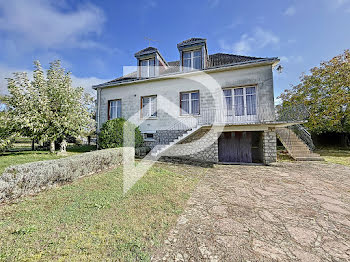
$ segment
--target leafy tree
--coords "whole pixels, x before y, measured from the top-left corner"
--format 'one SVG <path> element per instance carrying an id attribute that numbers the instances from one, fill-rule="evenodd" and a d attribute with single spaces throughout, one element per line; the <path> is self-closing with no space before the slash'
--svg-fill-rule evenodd
<path id="1" fill-rule="evenodd" d="M 93 101 L 90 95 L 86 94 L 82 88 L 73 88 L 70 73 L 65 71 L 61 66 L 60 61 L 51 62 L 45 78 L 44 72 L 39 61 L 34 61 L 35 69 L 33 75 L 34 80 L 30 82 L 26 73 L 15 73 L 13 78 L 8 79 L 8 90 L 10 95 L 6 97 L 5 102 L 9 109 L 11 120 L 21 134 L 28 136 L 34 139 L 50 141 L 50 152 L 55 152 L 55 140 L 62 139 L 61 148 L 65 148 L 66 141 L 65 139 L 67 135 L 77 136 L 90 127 L 93 120 L 89 109 Z"/>
<path id="2" fill-rule="evenodd" d="M 285 90 L 280 96 L 282 103 L 279 111 L 281 115 L 291 109 L 302 108 L 301 114 L 308 119 L 308 123 L 305 124 L 312 132 L 318 134 L 326 132 L 333 132 L 342 133 L 346 141 L 350 131 L 350 50 L 345 50 L 344 53 L 337 56 L 328 61 L 323 62 L 317 67 L 311 68 L 311 74 L 307 75 L 303 74 L 300 79 L 300 83 L 289 90 Z"/>
<path id="3" fill-rule="evenodd" d="M 9 148 L 17 135 L 17 133 L 12 130 L 11 126 L 9 121 L 7 112 L 3 111 L 0 111 L 0 152 L 3 151 L 4 151 Z"/>
<path id="4" fill-rule="evenodd" d="M 98 137 L 98 143 L 101 148 L 113 148 L 117 147 L 130 146 L 133 144 L 131 131 L 135 131 L 135 147 L 140 147 L 143 143 L 143 138 L 139 128 L 130 122 L 122 118 L 116 118 L 118 119 L 109 120 L 103 124 Z M 124 139 L 124 133 L 127 132 L 126 141 Z"/>

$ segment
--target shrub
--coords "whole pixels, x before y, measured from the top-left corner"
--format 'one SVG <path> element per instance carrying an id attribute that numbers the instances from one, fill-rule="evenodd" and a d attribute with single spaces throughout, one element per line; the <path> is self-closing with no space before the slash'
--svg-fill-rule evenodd
<path id="1" fill-rule="evenodd" d="M 122 156 L 123 148 L 119 148 L 117 149 L 112 149 L 102 150 L 76 155 L 70 157 L 54 160 L 35 162 L 14 166 L 8 167 L 0 177 L 0 202 L 17 198 L 21 196 L 36 193 L 47 187 L 57 184 L 66 182 L 70 182 L 80 177 L 92 174 L 117 165 L 122 164 L 123 158 Z M 132 150 L 134 155 L 134 148 L 125 148 L 130 154 L 129 150 Z"/>
<path id="2" fill-rule="evenodd" d="M 143 138 L 140 131 L 138 127 L 122 118 L 117 119 L 109 120 L 103 124 L 98 137 L 98 143 L 101 148 L 113 148 L 125 146 L 132 146 L 132 133 L 135 129 L 135 147 L 140 147 L 143 143 Z M 124 132 L 127 132 L 126 141 L 124 141 Z"/>

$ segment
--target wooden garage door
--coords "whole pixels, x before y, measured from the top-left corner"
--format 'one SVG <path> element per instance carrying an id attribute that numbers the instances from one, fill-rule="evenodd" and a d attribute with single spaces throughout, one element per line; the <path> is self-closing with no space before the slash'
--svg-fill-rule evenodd
<path id="1" fill-rule="evenodd" d="M 251 151 L 252 145 L 252 137 L 250 132 L 223 132 L 219 138 L 218 148 L 219 152 L 219 162 L 244 163 L 252 163 L 252 155 Z"/>

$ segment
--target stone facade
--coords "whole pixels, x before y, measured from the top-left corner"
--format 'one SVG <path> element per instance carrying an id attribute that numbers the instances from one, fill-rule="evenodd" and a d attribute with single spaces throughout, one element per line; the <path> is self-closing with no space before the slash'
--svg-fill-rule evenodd
<path id="1" fill-rule="evenodd" d="M 179 158 L 189 159 L 197 161 L 205 162 L 218 163 L 218 134 L 215 130 L 201 129 L 177 145 L 172 147 L 164 153 L 164 156 L 171 156 Z"/>
<path id="2" fill-rule="evenodd" d="M 159 130 L 154 133 L 153 135 L 153 139 L 149 140 L 145 140 L 144 145 L 149 147 L 152 148 L 156 146 L 157 145 L 166 145 L 178 138 L 180 136 L 184 134 L 188 130 Z"/>
<path id="3" fill-rule="evenodd" d="M 164 156 L 171 157 L 202 162 L 218 163 L 219 161 L 218 155 L 219 151 L 218 146 L 218 139 L 219 135 L 216 130 L 206 129 L 201 129 L 180 143 L 172 147 L 161 155 Z M 262 131 L 259 146 L 261 149 L 261 158 L 263 163 L 267 165 L 277 161 L 276 138 L 276 134 L 274 130 L 270 130 L 268 131 Z M 153 147 L 157 145 L 164 145 L 168 144 L 183 134 L 186 130 L 159 130 L 154 135 L 154 141 L 148 142 L 147 146 Z"/>
<path id="4" fill-rule="evenodd" d="M 270 131 L 264 131 L 262 135 L 263 156 L 263 163 L 268 165 L 269 164 L 277 161 L 277 148 L 276 133 L 273 129 L 273 131 L 268 130 Z"/>

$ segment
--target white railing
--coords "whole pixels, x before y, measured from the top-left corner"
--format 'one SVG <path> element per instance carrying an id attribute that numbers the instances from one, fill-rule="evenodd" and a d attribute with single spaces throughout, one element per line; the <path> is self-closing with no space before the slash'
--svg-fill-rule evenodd
<path id="1" fill-rule="evenodd" d="M 188 130 L 198 126 L 204 126 L 230 124 L 242 124 L 265 123 L 273 121 L 281 121 L 285 122 L 298 121 L 305 121 L 305 116 L 301 114 L 296 115 L 294 112 L 297 111 L 293 108 L 284 109 L 282 118 L 280 114 L 275 114 L 275 109 L 269 104 L 266 105 L 260 104 L 255 111 L 251 108 L 245 107 L 237 110 L 233 108 L 229 110 L 224 108 L 200 108 L 200 115 L 183 115 L 179 117 L 169 124 L 168 130 Z M 306 137 L 309 135 L 303 132 L 307 130 L 300 130 L 305 134 L 302 135 Z"/>
<path id="2" fill-rule="evenodd" d="M 227 110 L 218 108 L 220 109 L 201 109 L 200 114 L 198 115 L 183 115 L 171 122 L 169 126 L 168 130 L 188 130 L 194 128 L 198 126 L 207 126 L 215 124 L 215 125 L 230 124 L 240 124 L 255 123 L 262 122 L 260 117 L 256 114 L 247 114 L 248 110 L 245 108 L 240 112 L 236 112 L 233 110 Z"/>

